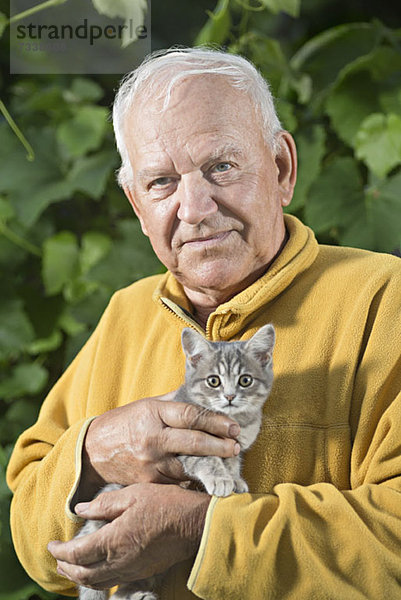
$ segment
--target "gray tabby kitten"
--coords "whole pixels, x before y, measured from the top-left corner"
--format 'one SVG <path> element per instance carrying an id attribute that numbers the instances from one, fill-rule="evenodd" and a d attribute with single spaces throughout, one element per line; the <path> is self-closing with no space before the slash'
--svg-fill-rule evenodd
<path id="1" fill-rule="evenodd" d="M 262 327 L 247 342 L 210 342 L 194 330 L 186 327 L 182 333 L 182 344 L 186 359 L 185 383 L 178 390 L 175 400 L 199 405 L 205 409 L 226 414 L 238 422 L 241 428 L 238 440 L 242 449 L 238 456 L 229 458 L 185 456 L 177 456 L 190 480 L 199 481 L 210 495 L 227 496 L 234 492 L 241 493 L 248 491 L 248 487 L 240 472 L 242 454 L 255 440 L 260 430 L 263 406 L 271 390 L 273 381 L 272 354 L 275 341 L 275 331 L 271 324 Z M 153 590 L 160 576 L 134 582 L 122 584 L 113 596 L 113 600 L 159 600 Z M 106 600 L 109 591 L 98 591 L 83 587 L 79 587 L 79 596 L 81 600 Z M 107 522 L 88 520 L 76 537 L 96 531 Z M 116 484 L 109 484 L 102 489 L 100 493 L 119 489 L 124 486 Z"/>

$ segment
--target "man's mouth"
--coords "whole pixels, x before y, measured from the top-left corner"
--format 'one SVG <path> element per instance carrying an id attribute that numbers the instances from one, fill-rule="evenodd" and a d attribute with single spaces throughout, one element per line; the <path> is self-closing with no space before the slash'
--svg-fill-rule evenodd
<path id="1" fill-rule="evenodd" d="M 198 237 L 187 240 L 182 244 L 189 246 L 196 248 L 196 247 L 203 248 L 219 244 L 226 240 L 232 232 L 232 229 L 227 231 L 217 232 L 206 236 Z"/>

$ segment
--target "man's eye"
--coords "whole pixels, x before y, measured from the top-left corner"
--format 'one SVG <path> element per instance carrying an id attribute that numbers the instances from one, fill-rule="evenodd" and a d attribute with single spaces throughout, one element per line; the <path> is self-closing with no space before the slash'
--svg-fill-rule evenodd
<path id="1" fill-rule="evenodd" d="M 220 173 L 223 172 L 230 170 L 232 167 L 232 165 L 230 163 L 226 162 L 222 162 L 215 165 L 214 168 L 215 171 Z"/>
<path id="2" fill-rule="evenodd" d="M 150 187 L 163 187 L 171 183 L 171 177 L 159 177 L 151 182 Z"/>

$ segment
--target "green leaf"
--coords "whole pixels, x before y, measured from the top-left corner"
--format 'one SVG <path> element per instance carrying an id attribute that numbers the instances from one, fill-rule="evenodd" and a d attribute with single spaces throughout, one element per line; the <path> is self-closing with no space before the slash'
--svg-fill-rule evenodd
<path id="1" fill-rule="evenodd" d="M 124 19 L 126 27 L 123 32 L 122 41 L 122 47 L 126 47 L 137 39 L 136 29 L 144 24 L 144 19 L 147 9 L 147 0 L 92 0 L 94 6 L 98 12 L 112 18 L 119 17 Z"/>
<path id="2" fill-rule="evenodd" d="M 219 0 L 213 12 L 207 11 L 209 18 L 205 25 L 203 26 L 195 40 L 193 45 L 211 44 L 209 43 L 223 44 L 229 34 L 231 26 L 231 18 L 229 10 L 229 0 Z"/>
<path id="3" fill-rule="evenodd" d="M 98 148 L 109 125 L 107 124 L 108 109 L 98 106 L 85 106 L 77 109 L 75 116 L 71 119 L 63 122 L 58 128 L 57 133 L 57 139 L 62 148 L 66 150 L 69 156 L 74 157 L 82 156 L 91 150 Z"/>
<path id="4" fill-rule="evenodd" d="M 71 280 L 66 283 L 63 292 L 64 296 L 66 300 L 69 304 L 75 304 L 81 301 L 95 292 L 99 288 L 99 283 L 94 281 L 89 281 L 82 277 L 78 277 Z"/>
<path id="5" fill-rule="evenodd" d="M 399 52 L 386 47 L 379 47 L 365 56 L 361 56 L 343 68 L 334 87 L 330 92 L 326 102 L 326 111 L 330 118 L 333 127 L 341 139 L 350 145 L 354 145 L 356 135 L 362 123 L 370 114 L 383 112 L 383 93 L 385 92 L 387 98 L 401 87 L 401 56 Z"/>
<path id="6" fill-rule="evenodd" d="M 103 97 L 104 93 L 102 88 L 94 81 L 88 78 L 75 77 L 70 88 L 64 92 L 64 97 L 66 97 L 69 102 L 97 102 Z"/>
<path id="7" fill-rule="evenodd" d="M 86 274 L 108 254 L 111 248 L 111 238 L 99 232 L 88 232 L 84 234 L 82 241 L 82 247 L 80 257 L 81 273 Z"/>
<path id="8" fill-rule="evenodd" d="M 53 331 L 51 335 L 45 338 L 41 338 L 36 340 L 28 345 L 27 349 L 28 353 L 32 355 L 36 355 L 53 351 L 60 347 L 63 339 L 61 333 L 58 329 Z"/>
<path id="9" fill-rule="evenodd" d="M 288 84 L 296 91 L 300 104 L 307 104 L 310 100 L 312 96 L 313 88 L 312 78 L 306 74 L 302 74 L 298 76 L 291 74 Z"/>
<path id="10" fill-rule="evenodd" d="M 401 117 L 401 81 L 399 88 L 387 89 L 380 91 L 379 96 L 379 101 L 384 113 L 390 113 L 397 114 Z"/>
<path id="11" fill-rule="evenodd" d="M 334 90 L 328 98 L 326 105 L 327 113 L 330 117 L 332 126 L 340 138 L 346 143 L 352 146 L 354 143 L 355 137 L 362 123 L 370 114 L 381 111 L 377 95 L 377 87 L 368 72 L 360 72 L 345 81 Z"/>
<path id="12" fill-rule="evenodd" d="M 77 336 L 79 334 L 83 333 L 86 329 L 85 323 L 78 321 L 67 309 L 60 318 L 59 324 L 62 329 L 68 336 L 73 337 Z"/>
<path id="13" fill-rule="evenodd" d="M 72 192 L 71 186 L 61 171 L 61 162 L 54 138 L 54 132 L 49 126 L 39 130 L 29 130 L 29 137 L 35 140 L 36 154 L 35 161 L 31 163 L 27 162 L 25 152 L 13 134 L 5 124 L 0 124 L 0 193 L 7 193 L 19 220 L 22 224 L 28 227 L 34 223 L 45 208 L 51 203 L 69 197 Z"/>
<path id="14" fill-rule="evenodd" d="M 326 166 L 322 170 L 320 175 L 312 185 L 310 189 L 305 208 L 305 216 L 306 222 L 312 229 L 318 233 L 326 232 L 335 227 L 346 226 L 354 222 L 355 218 L 363 204 L 363 187 L 359 171 L 355 162 L 352 158 L 340 157 L 334 159 Z"/>
<path id="15" fill-rule="evenodd" d="M 155 255 L 147 237 L 143 234 L 138 220 L 134 219 L 119 221 L 118 228 L 118 238 L 114 240 L 111 250 L 107 256 L 103 261 L 93 268 L 88 276 L 96 281 L 104 282 L 113 290 L 123 287 L 142 277 L 160 272 L 163 268 Z"/>
<path id="16" fill-rule="evenodd" d="M 38 412 L 38 407 L 36 402 L 22 398 L 12 401 L 5 415 L 4 421 L 0 423 L 0 436 L 2 440 L 7 440 L 10 429 L 13 435 L 13 436 L 18 435 L 33 424 L 36 420 Z"/>
<path id="17" fill-rule="evenodd" d="M 43 246 L 42 275 L 47 295 L 53 295 L 59 293 L 67 282 L 76 277 L 79 272 L 79 251 L 77 239 L 73 232 L 65 231 L 57 234 L 46 240 Z"/>
<path id="18" fill-rule="evenodd" d="M 373 173 L 379 177 L 385 177 L 395 166 L 401 162 L 401 117 L 393 114 L 387 115 L 380 113 L 374 113 L 364 120 L 356 136 L 355 143 L 356 154 L 358 158 L 362 159 Z"/>
<path id="19" fill-rule="evenodd" d="M 41 391 L 47 383 L 48 374 L 45 368 L 35 363 L 23 363 L 16 366 L 10 377 L 3 380 L 0 384 L 0 395 L 4 400 L 8 400 L 21 397 L 27 395 L 34 395 Z"/>
<path id="20" fill-rule="evenodd" d="M 283 78 L 289 78 L 293 75 L 290 72 L 287 60 L 279 43 L 275 40 L 259 33 L 251 31 L 240 37 L 237 53 L 241 53 L 245 52 L 250 59 L 268 81 L 275 95 L 279 95 L 277 93 Z M 279 97 L 283 97 L 282 93 Z"/>
<path id="21" fill-rule="evenodd" d="M 20 114 L 27 114 L 38 111 L 48 111 L 53 112 L 56 110 L 64 109 L 63 95 L 62 88 L 58 84 L 42 85 L 38 84 L 29 79 L 25 81 L 19 81 L 14 87 L 14 92 L 16 95 L 16 105 Z"/>
<path id="22" fill-rule="evenodd" d="M 81 157 L 77 159 L 67 177 L 67 180 L 72 188 L 83 192 L 96 199 L 100 198 L 103 194 L 109 177 L 111 172 L 118 164 L 118 157 L 116 152 L 112 151 L 102 151 L 88 157 Z"/>
<path id="23" fill-rule="evenodd" d="M 5 197 L 0 196 L 0 221 L 1 219 L 4 223 L 6 222 L 15 216 L 15 212 L 8 199 Z"/>
<path id="24" fill-rule="evenodd" d="M 21 353 L 34 338 L 34 332 L 31 324 L 23 309 L 22 301 L 16 299 L 5 301 L 0 304 L 0 359 L 5 359 L 16 356 Z"/>
<path id="25" fill-rule="evenodd" d="M 392 86 L 400 82 L 401 58 L 401 51 L 385 46 L 376 46 L 369 53 L 359 56 L 354 60 L 349 62 L 341 71 L 338 78 L 338 82 L 340 82 L 349 76 L 361 71 L 368 71 L 371 75 L 373 80 L 378 83 Z"/>
<path id="26" fill-rule="evenodd" d="M 2 235 L 0 235 L 0 272 L 4 274 L 4 277 L 8 276 L 8 283 L 12 285 L 12 275 L 20 270 L 26 259 L 26 252 Z M 1 221 L 0 223 L 0 230 L 1 228 Z"/>
<path id="27" fill-rule="evenodd" d="M 369 223 L 374 232 L 375 244 L 375 249 L 382 251 L 390 252 L 400 247 L 401 237 L 401 172 L 374 186 L 366 191 L 366 203 Z"/>
<path id="28" fill-rule="evenodd" d="M 401 226 L 401 173 L 370 187 L 365 192 L 356 162 L 350 157 L 335 159 L 324 168 L 316 181 L 312 186 L 306 203 L 305 216 L 306 222 L 319 233 L 328 232 L 332 228 L 337 229 L 337 236 L 341 244 L 351 246 L 386 252 L 393 251 L 399 246 Z"/>
<path id="29" fill-rule="evenodd" d="M 25 304 L 25 310 L 34 328 L 35 334 L 35 338 L 27 347 L 28 352 L 31 352 L 31 347 L 41 343 L 45 344 L 47 339 L 51 344 L 51 337 L 59 328 L 58 322 L 65 309 L 65 304 L 61 296 L 45 296 L 43 291 L 42 286 L 38 286 L 36 281 L 40 279 L 40 270 L 42 265 L 35 265 L 35 273 L 34 282 L 25 282 L 25 286 L 21 288 L 20 292 Z"/>
<path id="30" fill-rule="evenodd" d="M 307 41 L 296 53 L 292 58 L 290 62 L 292 69 L 308 73 L 312 77 L 314 93 L 319 93 L 335 82 L 342 69 L 361 56 L 370 52 L 375 46 L 377 42 L 377 30 L 373 25 L 366 23 L 352 23 L 333 27 Z"/>
<path id="31" fill-rule="evenodd" d="M 96 326 L 110 299 L 115 290 L 108 287 L 107 285 L 97 283 L 98 287 L 94 293 L 87 297 L 81 302 L 77 303 L 71 307 L 70 316 L 78 323 L 82 325 L 80 331 L 77 330 L 73 337 L 76 338 L 87 336 Z"/>
<path id="32" fill-rule="evenodd" d="M 8 24 L 9 20 L 7 16 L 4 13 L 0 12 L 0 38 L 1 38 Z"/>
<path id="33" fill-rule="evenodd" d="M 289 132 L 293 132 L 297 129 L 298 123 L 296 118 L 293 104 L 279 98 L 275 100 L 275 105 L 278 116 L 283 127 Z"/>
<path id="34" fill-rule="evenodd" d="M 325 131 L 323 127 L 319 125 L 305 127 L 297 133 L 295 137 L 298 153 L 298 157 L 299 161 L 298 168 L 297 180 L 292 201 L 288 208 L 288 212 L 295 212 L 304 206 L 309 190 L 312 184 L 317 178 L 320 172 L 321 164 L 325 151 Z"/>
<path id="35" fill-rule="evenodd" d="M 269 10 L 275 14 L 280 12 L 284 12 L 295 18 L 299 17 L 300 9 L 300 0 L 262 0 L 262 2 Z"/>

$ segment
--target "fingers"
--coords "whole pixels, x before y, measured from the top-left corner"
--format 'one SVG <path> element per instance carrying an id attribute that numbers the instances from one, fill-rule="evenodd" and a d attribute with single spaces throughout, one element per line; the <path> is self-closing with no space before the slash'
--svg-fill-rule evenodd
<path id="1" fill-rule="evenodd" d="M 81 537 L 75 538 L 67 542 L 53 541 L 49 542 L 47 547 L 49 551 L 56 559 L 72 565 L 90 565 L 102 561 L 107 555 L 97 531 Z M 104 528 L 108 527 L 105 524 Z"/>
<path id="2" fill-rule="evenodd" d="M 110 571 L 110 565 L 104 561 L 88 566 L 73 565 L 59 559 L 57 562 L 57 572 L 61 575 L 72 581 L 78 585 L 95 589 L 109 589 L 118 583 L 118 576 L 113 577 Z"/>
<path id="3" fill-rule="evenodd" d="M 240 431 L 240 426 L 226 415 L 218 414 L 195 405 L 176 402 L 158 403 L 160 417 L 167 426 L 163 432 L 163 446 L 166 451 L 172 454 L 187 454 L 197 456 L 215 455 L 223 458 L 238 455 L 240 451 L 240 446 L 235 440 Z"/>
<path id="4" fill-rule="evenodd" d="M 114 586 L 117 582 L 118 577 L 113 571 L 112 567 L 107 559 L 107 553 L 95 532 L 94 534 L 89 534 L 80 538 L 75 538 L 68 542 L 64 543 L 57 541 L 53 541 L 48 544 L 48 550 L 57 561 L 57 572 L 61 575 L 69 579 L 78 585 L 100 589 L 104 589 Z"/>
<path id="5" fill-rule="evenodd" d="M 112 521 L 118 517 L 130 506 L 134 503 L 133 497 L 127 495 L 127 488 L 123 488 L 115 491 L 107 491 L 98 495 L 95 499 L 90 502 L 86 502 L 78 503 L 74 509 L 77 515 L 86 519 L 90 519 Z"/>
<path id="6" fill-rule="evenodd" d="M 240 428 L 238 424 L 227 416 L 222 414 L 218 414 L 196 405 L 171 401 L 158 404 L 159 414 L 161 420 L 168 426 L 172 428 L 196 430 L 207 432 L 215 436 L 234 438 L 238 437 L 240 432 Z"/>
<path id="7" fill-rule="evenodd" d="M 163 445 L 166 451 L 172 454 L 177 454 L 197 456 L 218 456 L 223 458 L 238 455 L 240 451 L 240 444 L 233 439 L 221 438 L 199 431 L 190 431 L 183 429 L 173 429 L 169 427 L 164 430 L 164 436 Z"/>

